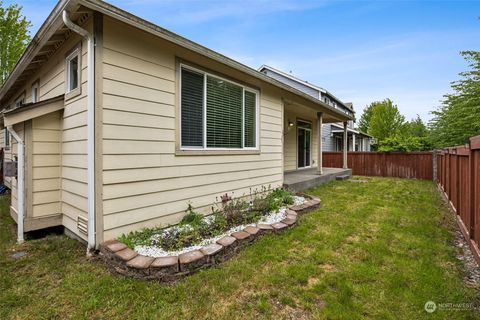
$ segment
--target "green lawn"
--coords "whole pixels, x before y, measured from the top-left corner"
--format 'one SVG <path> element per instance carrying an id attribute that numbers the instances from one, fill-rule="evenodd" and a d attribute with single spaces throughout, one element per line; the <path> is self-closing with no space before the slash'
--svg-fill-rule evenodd
<path id="1" fill-rule="evenodd" d="M 463 280 L 462 266 L 455 257 L 456 248 L 452 246 L 454 221 L 431 182 L 399 179 L 367 178 L 369 183 L 333 182 L 310 191 L 322 199 L 323 207 L 302 216 L 297 226 L 279 235 L 266 236 L 220 267 L 202 271 L 173 285 L 169 285 L 124 278 L 110 274 L 99 260 L 86 260 L 84 246 L 61 235 L 50 235 L 41 239 L 28 241 L 21 246 L 15 245 L 11 219 L 8 215 L 7 198 L 0 198 L 0 319 L 75 318 L 97 318 L 218 319 L 286 318 L 301 319 L 317 318 L 334 319 L 378 318 L 417 319 L 456 319 L 475 318 L 475 311 L 452 311 L 438 310 L 431 314 L 424 312 L 424 302 L 431 300 L 440 303 L 473 303 L 480 306 L 479 289 L 466 286 Z M 11 254 L 18 250 L 27 251 L 27 256 L 18 260 L 11 259 Z"/>

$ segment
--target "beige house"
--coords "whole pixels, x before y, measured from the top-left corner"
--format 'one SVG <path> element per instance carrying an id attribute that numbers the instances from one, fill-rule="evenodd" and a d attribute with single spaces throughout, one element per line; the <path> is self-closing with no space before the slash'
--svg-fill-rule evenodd
<path id="1" fill-rule="evenodd" d="M 237 195 L 248 193 L 250 189 L 269 185 L 276 187 L 284 184 L 284 172 L 298 170 L 298 156 L 304 157 L 304 167 L 321 168 L 321 139 L 317 139 L 320 123 L 343 122 L 353 119 L 353 114 L 340 111 L 304 93 L 237 62 L 101 1 L 93 0 L 65 0 L 59 2 L 36 35 L 0 92 L 0 105 L 3 110 L 2 148 L 5 152 L 5 162 L 17 162 L 17 171 L 4 181 L 12 191 L 11 214 L 18 223 L 18 239 L 22 241 L 24 232 L 60 225 L 72 236 L 87 241 L 89 249 L 95 249 L 101 242 L 144 227 L 177 223 L 182 216 L 189 202 L 200 211 L 207 213 L 219 195 L 233 192 Z"/>

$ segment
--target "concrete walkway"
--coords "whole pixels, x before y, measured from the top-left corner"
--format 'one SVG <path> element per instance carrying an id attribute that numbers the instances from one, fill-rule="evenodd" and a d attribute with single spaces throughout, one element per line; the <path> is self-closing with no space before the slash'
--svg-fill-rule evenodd
<path id="1" fill-rule="evenodd" d="M 323 174 L 319 175 L 317 172 L 317 168 L 310 168 L 308 169 L 303 169 L 284 173 L 284 186 L 289 189 L 297 192 L 305 190 L 336 179 L 337 176 L 347 175 L 351 177 L 352 173 L 352 169 L 332 168 L 323 168 Z"/>

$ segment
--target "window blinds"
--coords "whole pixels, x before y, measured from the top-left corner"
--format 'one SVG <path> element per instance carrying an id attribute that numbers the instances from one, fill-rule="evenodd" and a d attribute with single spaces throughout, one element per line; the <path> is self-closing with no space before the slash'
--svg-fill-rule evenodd
<path id="1" fill-rule="evenodd" d="M 257 96 L 255 92 L 246 89 L 242 86 L 204 73 L 182 68 L 181 75 L 181 147 L 192 147 L 204 149 L 228 149 L 257 148 Z"/>
<path id="2" fill-rule="evenodd" d="M 233 84 L 207 75 L 207 148 L 242 148 L 242 107 L 243 103 L 242 98 L 243 88 Z"/>
<path id="3" fill-rule="evenodd" d="M 181 141 L 183 146 L 198 147 L 203 147 L 203 111 L 204 89 L 204 76 L 201 74 L 187 70 L 182 70 L 181 89 L 181 124 L 182 128 L 181 133 Z"/>

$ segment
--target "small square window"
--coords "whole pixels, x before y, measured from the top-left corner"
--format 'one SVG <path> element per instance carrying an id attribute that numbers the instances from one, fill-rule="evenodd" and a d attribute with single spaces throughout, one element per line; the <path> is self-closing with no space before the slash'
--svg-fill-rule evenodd
<path id="1" fill-rule="evenodd" d="M 10 146 L 10 134 L 8 130 L 6 129 L 8 128 L 4 128 L 4 142 L 5 148 L 9 148 Z"/>
<path id="2" fill-rule="evenodd" d="M 68 81 L 67 92 L 70 92 L 78 88 L 79 82 L 79 66 L 78 62 L 79 58 L 78 53 L 72 57 L 68 59 L 68 73 L 67 77 Z"/>
<path id="3" fill-rule="evenodd" d="M 67 100 L 72 98 L 81 94 L 81 78 L 82 62 L 81 49 L 80 44 L 73 49 L 66 57 L 65 72 L 65 99 Z"/>
<path id="4" fill-rule="evenodd" d="M 38 94 L 39 93 L 38 90 L 38 86 L 39 88 L 38 82 L 35 82 L 32 86 L 32 103 L 34 103 L 38 102 L 39 99 Z"/>

